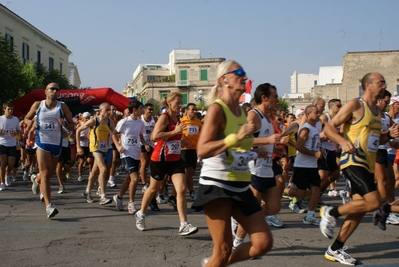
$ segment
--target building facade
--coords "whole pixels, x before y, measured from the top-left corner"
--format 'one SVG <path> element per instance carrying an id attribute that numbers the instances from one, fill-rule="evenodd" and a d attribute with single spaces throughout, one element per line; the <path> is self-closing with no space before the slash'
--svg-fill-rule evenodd
<path id="1" fill-rule="evenodd" d="M 311 88 L 318 84 L 318 75 L 316 74 L 296 73 L 298 72 L 294 71 L 290 78 L 291 78 L 291 91 L 289 91 L 293 94 L 304 93 L 309 93 L 311 90 Z"/>
<path id="2" fill-rule="evenodd" d="M 23 64 L 30 63 L 42 63 L 48 70 L 59 70 L 61 74 L 68 77 L 69 61 L 69 56 L 72 52 L 64 44 L 57 40 L 53 39 L 10 10 L 6 7 L 0 4 L 0 34 L 3 34 L 10 44 L 10 48 L 19 56 Z"/>
<path id="3" fill-rule="evenodd" d="M 80 88 L 81 84 L 81 81 L 80 76 L 78 71 L 78 67 L 72 62 L 69 62 L 69 78 L 70 84 L 76 87 L 76 88 Z"/>
<path id="4" fill-rule="evenodd" d="M 179 91 L 183 97 L 183 106 L 191 102 L 203 103 L 204 97 L 211 89 L 214 85 L 217 78 L 217 68 L 221 62 L 226 58 L 201 58 L 198 50 L 179 49 L 171 52 L 169 56 L 170 63 L 166 64 L 140 64 L 136 69 L 133 75 L 133 81 L 127 84 L 122 93 L 126 97 L 137 97 L 141 102 L 145 103 L 152 99 L 161 102 L 167 94 L 174 91 Z"/>

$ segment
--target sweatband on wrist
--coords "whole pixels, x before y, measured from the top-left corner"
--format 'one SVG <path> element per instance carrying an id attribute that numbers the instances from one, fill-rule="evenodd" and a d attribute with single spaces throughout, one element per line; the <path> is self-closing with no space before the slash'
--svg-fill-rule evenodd
<path id="1" fill-rule="evenodd" d="M 237 146 L 239 143 L 238 139 L 236 134 L 230 134 L 223 139 L 225 145 L 230 148 Z"/>

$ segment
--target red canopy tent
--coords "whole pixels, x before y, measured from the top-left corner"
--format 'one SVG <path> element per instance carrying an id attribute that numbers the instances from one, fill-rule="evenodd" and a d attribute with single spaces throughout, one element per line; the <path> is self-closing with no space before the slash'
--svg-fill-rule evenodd
<path id="1" fill-rule="evenodd" d="M 64 102 L 68 104 L 68 102 L 72 102 L 75 104 L 73 105 L 91 106 L 99 105 L 104 102 L 115 105 L 119 111 L 122 111 L 129 106 L 128 105 L 131 100 L 128 98 L 116 92 L 110 88 L 95 88 L 91 89 L 61 89 L 59 93 L 59 100 Z M 45 100 L 45 96 L 44 89 L 36 89 L 23 96 L 11 102 L 14 104 L 14 110 L 13 115 L 19 117 L 28 112 L 35 101 Z"/>

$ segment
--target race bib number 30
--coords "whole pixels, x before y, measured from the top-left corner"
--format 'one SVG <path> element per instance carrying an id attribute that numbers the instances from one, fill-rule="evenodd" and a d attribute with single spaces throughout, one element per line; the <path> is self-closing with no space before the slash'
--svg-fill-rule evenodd
<path id="1" fill-rule="evenodd" d="M 180 140 L 176 140 L 174 141 L 168 141 L 166 144 L 168 149 L 167 154 L 180 154 L 181 152 L 181 142 Z"/>
<path id="2" fill-rule="evenodd" d="M 248 162 L 252 160 L 255 160 L 257 157 L 258 156 L 256 152 L 246 151 L 248 152 L 241 152 L 233 151 L 232 149 L 231 154 L 233 157 L 233 161 L 230 166 L 230 170 L 232 171 L 239 172 L 245 172 L 249 171 Z"/>

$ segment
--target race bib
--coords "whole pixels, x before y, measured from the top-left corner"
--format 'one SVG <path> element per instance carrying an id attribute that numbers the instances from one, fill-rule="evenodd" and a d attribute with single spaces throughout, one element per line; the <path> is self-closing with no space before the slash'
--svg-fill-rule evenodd
<path id="1" fill-rule="evenodd" d="M 12 135 L 13 130 L 11 129 L 4 129 L 4 136 L 8 136 L 8 137 Z"/>
<path id="2" fill-rule="evenodd" d="M 126 142 L 125 140 L 127 146 L 130 147 L 139 147 L 140 145 L 138 141 L 138 137 L 132 136 L 128 136 L 130 137 L 126 138 Z"/>
<path id="3" fill-rule="evenodd" d="M 166 145 L 168 148 L 167 154 L 180 154 L 181 152 L 181 141 L 179 140 L 173 140 L 175 141 L 170 141 L 166 142 Z"/>
<path id="4" fill-rule="evenodd" d="M 99 150 L 104 151 L 106 151 L 108 148 L 108 142 L 106 141 L 100 141 L 99 140 L 98 145 Z"/>
<path id="5" fill-rule="evenodd" d="M 198 135 L 199 133 L 199 127 L 197 126 L 187 126 L 187 134 L 190 135 Z"/>
<path id="6" fill-rule="evenodd" d="M 272 168 L 273 162 L 273 160 L 272 155 L 267 155 L 266 158 L 259 158 L 256 160 L 256 164 L 255 166 L 259 168 Z"/>
<path id="7" fill-rule="evenodd" d="M 46 132 L 51 132 L 56 130 L 56 123 L 54 122 L 46 122 L 42 123 L 41 129 Z"/>
<path id="8" fill-rule="evenodd" d="M 231 149 L 231 154 L 233 158 L 233 162 L 231 164 L 229 169 L 232 171 L 239 172 L 245 172 L 249 171 L 248 162 L 252 160 L 255 160 L 258 156 L 256 152 L 249 151 L 245 152 L 239 152 L 232 150 Z"/>
<path id="9" fill-rule="evenodd" d="M 367 142 L 367 151 L 372 152 L 377 152 L 379 146 L 380 134 L 371 133 L 368 135 Z"/>

